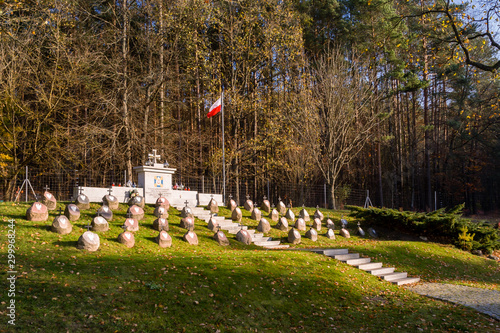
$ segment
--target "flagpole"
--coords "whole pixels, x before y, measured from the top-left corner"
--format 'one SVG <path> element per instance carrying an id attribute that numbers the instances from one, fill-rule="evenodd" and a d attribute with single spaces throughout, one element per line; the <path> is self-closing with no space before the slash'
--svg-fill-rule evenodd
<path id="1" fill-rule="evenodd" d="M 225 162 L 225 154 L 224 135 L 224 88 L 222 88 L 221 104 L 222 122 L 222 140 L 223 160 L 223 206 L 225 202 L 226 189 L 226 185 Z"/>

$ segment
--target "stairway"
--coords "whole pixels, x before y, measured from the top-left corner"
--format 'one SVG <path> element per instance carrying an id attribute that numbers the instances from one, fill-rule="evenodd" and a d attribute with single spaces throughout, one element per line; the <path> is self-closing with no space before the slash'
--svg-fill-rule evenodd
<path id="1" fill-rule="evenodd" d="M 391 267 L 383 267 L 383 263 L 379 262 L 371 262 L 371 258 L 365 257 L 360 257 L 360 253 L 349 253 L 348 249 L 328 249 L 326 250 L 312 250 L 315 252 L 328 256 L 365 271 L 382 279 L 397 285 L 401 285 L 415 283 L 420 281 L 420 278 L 416 277 L 408 277 L 406 272 L 395 272 L 395 268 Z"/>
<path id="2" fill-rule="evenodd" d="M 252 242 L 256 245 L 268 249 L 278 249 L 287 248 L 290 246 L 285 244 L 280 244 L 280 241 L 274 240 L 270 237 L 266 237 L 261 233 L 256 233 L 255 230 L 250 229 L 250 231 L 247 226 L 240 225 L 239 223 L 234 223 L 231 219 L 227 219 L 222 216 L 216 216 L 212 217 L 217 221 L 221 229 L 226 231 L 230 234 L 237 234 L 240 229 L 246 230 L 250 233 L 252 237 Z M 195 217 L 208 223 L 211 216 L 210 211 L 205 209 L 204 207 L 195 207 L 191 209 Z M 178 206 L 174 207 L 180 211 L 185 207 L 183 206 Z"/>

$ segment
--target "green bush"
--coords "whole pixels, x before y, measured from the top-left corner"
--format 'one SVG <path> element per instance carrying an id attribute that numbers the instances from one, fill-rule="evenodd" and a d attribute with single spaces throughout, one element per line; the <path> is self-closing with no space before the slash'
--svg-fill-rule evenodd
<path id="1" fill-rule="evenodd" d="M 362 220 L 368 224 L 392 229 L 401 230 L 418 235 L 435 235 L 439 236 L 458 247 L 468 251 L 477 249 L 490 254 L 493 250 L 500 249 L 500 238 L 499 231 L 487 224 L 475 223 L 461 216 L 464 204 L 455 207 L 447 211 L 443 209 L 428 213 L 422 213 L 403 211 L 385 208 L 376 208 L 372 207 L 367 209 L 355 206 L 347 206 L 346 208 L 351 210 L 350 216 L 352 216 Z"/>

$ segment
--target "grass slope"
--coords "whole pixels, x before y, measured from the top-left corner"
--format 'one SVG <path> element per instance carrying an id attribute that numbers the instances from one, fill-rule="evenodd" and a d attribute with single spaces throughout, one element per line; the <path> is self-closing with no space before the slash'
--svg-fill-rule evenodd
<path id="1" fill-rule="evenodd" d="M 73 233 L 62 236 L 49 230 L 55 213 L 51 211 L 48 222 L 29 222 L 25 220 L 26 204 L 0 203 L 0 276 L 6 282 L 8 219 L 16 219 L 16 267 L 19 273 L 16 283 L 16 326 L 7 325 L 7 282 L 2 293 L 0 332 L 229 332 L 321 332 L 334 330 L 345 331 L 466 331 L 491 332 L 500 330 L 499 322 L 461 306 L 422 297 L 330 258 L 307 251 L 277 251 L 242 245 L 230 234 L 230 247 L 221 247 L 213 240 L 205 222 L 196 219 L 196 230 L 200 244 L 192 247 L 181 239 L 186 230 L 179 228 L 180 218 L 178 211 L 171 207 L 169 220 L 173 246 L 162 250 L 153 240 L 159 232 L 152 230 L 154 207 L 146 206 L 146 218 L 140 222 L 141 228 L 136 234 L 136 246 L 130 250 L 116 241 L 125 217 L 126 205 L 121 205 L 110 224 L 110 231 L 100 234 L 101 246 L 99 251 L 90 253 L 76 249 L 77 238 L 86 230 L 82 227 L 90 221 L 99 206 L 94 204 L 73 225 Z M 294 248 L 346 248 L 363 253 L 414 276 L 420 276 L 426 281 L 441 281 L 499 290 L 500 271 L 498 263 L 474 256 L 449 246 L 431 243 L 361 239 L 357 237 L 329 240 L 323 236 L 324 228 L 317 243 L 302 237 L 302 243 Z M 287 234 L 273 228 L 268 235 L 285 241 Z M 250 214 L 244 210 L 244 223 L 254 229 L 259 222 L 249 219 Z M 324 211 L 339 225 L 340 212 Z M 229 211 L 222 207 L 220 215 L 229 216 Z"/>

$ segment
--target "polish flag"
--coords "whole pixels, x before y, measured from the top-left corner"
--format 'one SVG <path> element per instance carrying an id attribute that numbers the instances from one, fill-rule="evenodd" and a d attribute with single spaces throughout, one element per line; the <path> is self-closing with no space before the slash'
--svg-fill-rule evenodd
<path id="1" fill-rule="evenodd" d="M 221 97 L 211 106 L 209 111 L 207 115 L 208 119 L 209 118 L 215 115 L 221 111 L 222 103 L 222 97 Z"/>

